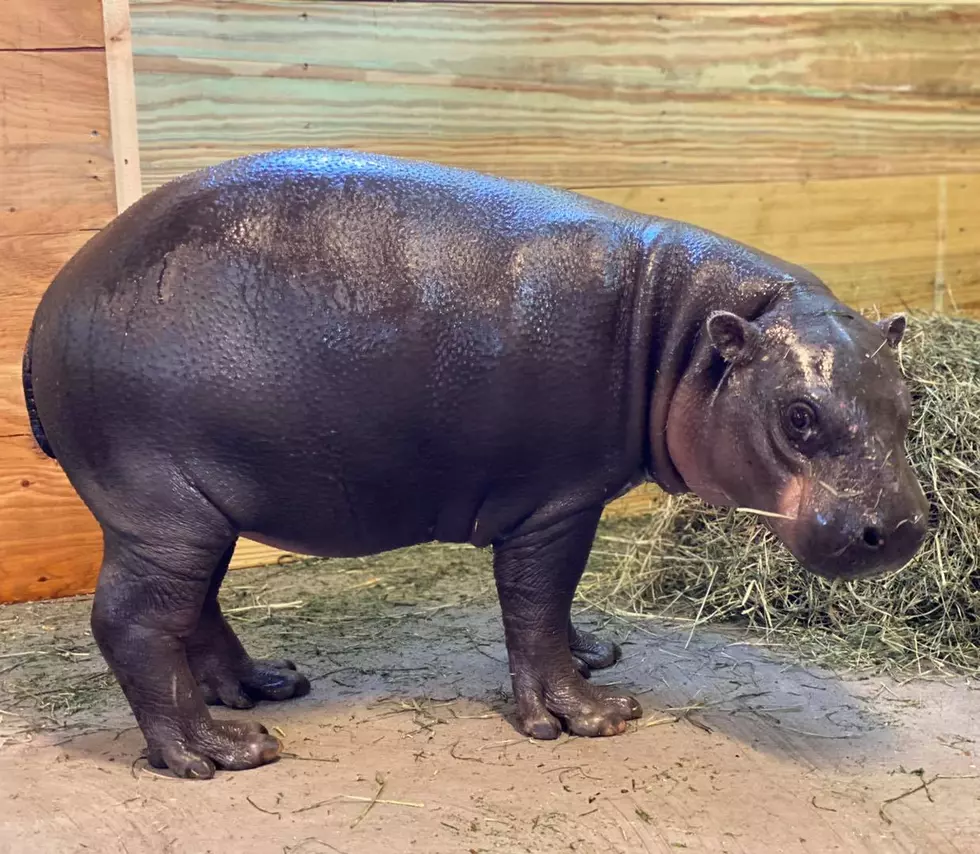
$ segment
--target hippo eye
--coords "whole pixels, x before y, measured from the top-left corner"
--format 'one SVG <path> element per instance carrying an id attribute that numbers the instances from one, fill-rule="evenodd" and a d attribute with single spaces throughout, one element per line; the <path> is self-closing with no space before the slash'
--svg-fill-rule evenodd
<path id="1" fill-rule="evenodd" d="M 817 417 L 814 408 L 808 403 L 800 401 L 792 404 L 788 407 L 785 414 L 787 431 L 791 438 L 799 440 L 805 440 L 811 437 L 816 430 L 817 424 Z"/>

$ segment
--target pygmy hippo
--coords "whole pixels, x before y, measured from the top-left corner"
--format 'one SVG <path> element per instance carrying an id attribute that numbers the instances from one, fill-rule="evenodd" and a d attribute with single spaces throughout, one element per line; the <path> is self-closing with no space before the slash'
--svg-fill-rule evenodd
<path id="1" fill-rule="evenodd" d="M 519 729 L 537 739 L 618 734 L 641 712 L 634 697 L 584 678 L 618 659 L 619 648 L 575 628 L 569 610 L 605 504 L 645 480 L 674 493 L 691 491 L 710 504 L 754 508 L 805 568 L 826 577 L 850 579 L 901 567 L 915 554 L 924 536 L 929 508 L 904 452 L 911 403 L 895 353 L 906 326 L 901 314 L 874 323 L 841 303 L 812 273 L 692 225 L 639 214 L 572 193 L 426 163 L 349 151 L 302 149 L 247 156 L 187 175 L 147 194 L 87 243 L 59 273 L 39 303 L 25 350 L 23 377 L 29 416 L 40 448 L 57 460 L 104 530 L 104 556 L 92 613 L 92 630 L 143 731 L 151 764 L 197 779 L 273 761 L 281 746 L 260 724 L 211 719 L 206 703 L 242 708 L 305 694 L 310 684 L 289 661 L 251 659 L 220 612 L 217 594 L 239 535 L 311 556 L 360 556 L 435 540 L 492 547 Z"/>

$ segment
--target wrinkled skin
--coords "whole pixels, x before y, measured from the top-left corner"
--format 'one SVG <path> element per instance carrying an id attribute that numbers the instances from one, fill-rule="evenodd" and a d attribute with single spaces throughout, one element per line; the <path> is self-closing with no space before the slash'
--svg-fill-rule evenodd
<path id="1" fill-rule="evenodd" d="M 692 490 L 709 502 L 758 508 L 806 568 L 831 577 L 853 577 L 899 566 L 913 555 L 923 536 L 927 507 L 903 454 L 909 402 L 894 358 L 903 319 L 874 324 L 856 317 L 808 272 L 691 226 L 643 216 L 567 193 L 426 164 L 344 152 L 298 151 L 247 158 L 185 177 L 144 197 L 88 243 L 63 269 L 40 302 L 24 357 L 24 394 L 41 449 L 56 457 L 104 531 L 104 558 L 92 615 L 93 633 L 137 716 L 153 764 L 194 779 L 272 761 L 281 745 L 259 725 L 213 720 L 208 702 L 237 708 L 304 695 L 310 684 L 289 661 L 258 661 L 248 655 L 221 614 L 217 594 L 239 535 L 316 556 L 364 555 L 434 540 L 492 547 L 520 730 L 537 738 L 620 734 L 641 709 L 631 695 L 587 680 L 591 670 L 614 664 L 620 649 L 575 629 L 569 611 L 604 504 L 646 479 L 675 492 Z"/>

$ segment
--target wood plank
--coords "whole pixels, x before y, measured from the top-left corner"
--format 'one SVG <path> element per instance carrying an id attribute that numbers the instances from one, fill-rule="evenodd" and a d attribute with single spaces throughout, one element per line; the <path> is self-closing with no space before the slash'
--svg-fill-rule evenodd
<path id="1" fill-rule="evenodd" d="M 713 230 L 808 268 L 820 275 L 841 299 L 859 308 L 877 307 L 884 311 L 912 308 L 932 310 L 939 242 L 938 227 L 938 177 L 914 177 L 799 183 L 701 185 L 684 187 L 614 188 L 583 190 L 586 194 L 645 213 L 667 216 Z M 980 248 L 966 244 L 946 247 L 950 259 L 966 268 L 980 266 Z M 949 213 L 950 229 L 973 225 L 977 216 L 966 204 Z M 964 196 L 980 191 L 980 175 L 959 176 Z"/>
<path id="2" fill-rule="evenodd" d="M 734 6 L 761 6 L 759 0 L 490 0 L 497 5 L 526 5 L 530 3 L 542 4 L 595 6 L 675 6 L 681 4 L 691 6 L 715 6 L 719 5 Z M 946 0 L 941 4 L 934 3 L 930 0 L 802 0 L 764 0 L 764 5 L 775 6 L 862 6 L 866 7 L 883 6 L 895 8 L 920 8 L 924 5 L 941 5 L 950 7 L 975 5 L 976 0 Z M 434 4 L 472 5 L 485 5 L 488 0 L 413 0 L 417 2 L 426 2 Z M 346 0 L 346 2 L 363 2 L 363 0 Z M 390 2 L 404 2 L 404 0 L 390 0 Z"/>
<path id="3" fill-rule="evenodd" d="M 945 286 L 944 299 L 940 307 L 947 311 L 960 311 L 980 318 L 980 183 L 975 176 L 950 176 L 945 183 L 945 200 L 946 204 L 944 254 L 940 268 Z"/>
<path id="4" fill-rule="evenodd" d="M 34 445 L 26 415 L 20 379 L 21 351 L 37 301 L 62 264 L 90 237 L 90 233 L 78 233 L 0 238 L 0 282 L 5 283 L 0 295 L 0 543 L 0 602 L 27 601 L 92 592 L 101 558 L 101 536 L 97 526 L 56 462 L 46 458 Z M 288 554 L 242 538 L 231 563 L 234 568 L 273 563 Z M 640 489 L 618 500 L 609 513 L 643 513 L 650 505 L 650 489 Z"/>
<path id="5" fill-rule="evenodd" d="M 13 0 L 0 0 L 0 50 L 27 49 L 57 49 L 87 47 L 100 47 L 104 44 L 100 3 L 96 0 Z"/>
<path id="6" fill-rule="evenodd" d="M 59 465 L 42 454 L 28 436 L 0 437 L 0 543 L 0 603 L 40 600 L 89 593 L 94 590 L 102 555 L 101 531 L 94 518 L 79 498 Z M 233 561 L 233 567 L 252 566 L 276 562 L 280 553 L 259 544 L 241 540 Z"/>
<path id="7" fill-rule="evenodd" d="M 105 61 L 103 50 L 42 53 L 0 52 L 0 235 L 65 232 L 77 229 L 101 227 L 115 212 Z"/>
<path id="8" fill-rule="evenodd" d="M 231 569 L 237 569 L 274 564 L 278 562 L 288 562 L 303 557 L 287 552 L 278 550 L 244 538 L 239 540 L 230 565 Z"/>
<path id="9" fill-rule="evenodd" d="M 656 487 L 650 484 L 645 484 L 633 490 L 610 504 L 605 511 L 606 518 L 623 518 L 640 516 L 651 511 L 658 501 L 663 500 L 664 494 Z M 290 561 L 303 558 L 303 556 L 275 549 L 243 538 L 239 540 L 231 565 L 233 569 L 272 564 L 281 561 Z"/>
<path id="10" fill-rule="evenodd" d="M 132 49 L 131 21 L 128 0 L 103 0 L 103 4 L 112 143 L 116 191 L 117 212 L 121 212 L 138 199 L 142 192 L 141 166 L 140 161 Z"/>
<path id="11" fill-rule="evenodd" d="M 980 5 L 966 7 L 670 6 L 465 5 L 310 2 L 137 2 L 132 7 L 144 182 L 148 188 L 185 171 L 242 153 L 290 145 L 337 145 L 424 158 L 572 187 L 802 180 L 883 175 L 980 171 Z"/>
<path id="12" fill-rule="evenodd" d="M 43 455 L 28 437 L 0 438 L 0 543 L 0 603 L 52 598 L 93 590 L 101 556 L 101 533 L 94 519 L 79 499 L 57 464 Z"/>

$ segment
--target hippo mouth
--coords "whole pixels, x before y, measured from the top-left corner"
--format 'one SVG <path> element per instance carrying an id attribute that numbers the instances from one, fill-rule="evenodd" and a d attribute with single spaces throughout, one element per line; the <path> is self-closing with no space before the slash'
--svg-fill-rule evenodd
<path id="1" fill-rule="evenodd" d="M 844 493 L 814 477 L 793 476 L 781 493 L 777 502 L 778 512 L 760 514 L 765 524 L 782 542 L 805 570 L 829 580 L 859 580 L 898 571 L 914 558 L 925 536 L 928 509 L 924 499 L 908 501 L 903 514 L 898 506 L 882 512 L 880 493 L 876 501 L 862 500 L 864 493 Z"/>

